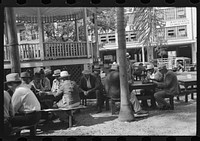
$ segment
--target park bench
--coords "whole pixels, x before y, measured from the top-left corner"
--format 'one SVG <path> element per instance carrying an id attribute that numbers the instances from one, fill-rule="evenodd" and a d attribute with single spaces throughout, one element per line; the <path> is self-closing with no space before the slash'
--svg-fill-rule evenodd
<path id="1" fill-rule="evenodd" d="M 69 116 L 69 121 L 68 119 L 69 123 L 69 127 L 72 127 L 73 125 L 73 115 L 75 110 L 83 109 L 87 107 L 83 105 L 81 105 L 76 107 L 70 108 L 64 108 L 50 109 L 44 109 L 40 111 L 43 112 L 52 112 L 63 111 L 68 112 Z"/>

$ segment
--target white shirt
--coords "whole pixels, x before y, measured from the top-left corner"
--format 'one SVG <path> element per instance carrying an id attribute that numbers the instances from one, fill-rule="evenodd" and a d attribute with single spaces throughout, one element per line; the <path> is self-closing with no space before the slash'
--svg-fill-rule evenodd
<path id="1" fill-rule="evenodd" d="M 14 108 L 14 112 L 17 113 L 24 113 L 25 111 L 28 112 L 41 110 L 41 107 L 39 102 L 34 93 L 27 87 L 20 85 L 21 86 L 17 87 L 12 97 L 12 103 Z"/>

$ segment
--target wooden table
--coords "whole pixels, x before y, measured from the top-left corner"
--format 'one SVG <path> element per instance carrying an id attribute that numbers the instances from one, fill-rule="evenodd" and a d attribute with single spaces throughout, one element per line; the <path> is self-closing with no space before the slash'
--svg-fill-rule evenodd
<path id="1" fill-rule="evenodd" d="M 133 84 L 129 85 L 129 87 L 130 91 L 138 89 L 139 89 L 153 90 L 153 93 L 155 93 L 155 90 L 156 86 L 152 83 L 141 84 L 143 83 L 141 82 L 134 82 Z M 145 100 L 154 98 L 154 95 L 136 95 L 139 101 L 140 100 Z"/>
<path id="2" fill-rule="evenodd" d="M 188 102 L 188 96 L 191 92 L 191 99 L 193 99 L 193 92 L 194 94 L 197 90 L 198 89 L 193 86 L 197 86 L 197 80 L 196 76 L 192 76 L 191 78 L 184 77 L 180 78 L 179 76 L 178 80 L 180 85 L 184 86 L 184 89 L 181 89 L 181 91 L 180 95 L 183 95 L 181 94 L 185 95 L 185 102 Z"/>

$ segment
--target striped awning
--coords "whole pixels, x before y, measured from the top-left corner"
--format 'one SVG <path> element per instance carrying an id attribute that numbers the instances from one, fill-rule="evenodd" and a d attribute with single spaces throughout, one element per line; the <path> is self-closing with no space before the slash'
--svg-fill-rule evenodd
<path id="1" fill-rule="evenodd" d="M 78 20 L 83 18 L 83 12 L 84 8 L 82 7 L 77 7 L 73 8 L 69 7 L 16 7 L 14 8 L 14 12 L 16 15 L 16 19 L 17 23 L 37 23 L 37 16 L 38 10 L 40 11 L 43 23 L 61 22 L 67 21 L 71 21 Z M 94 8 L 87 7 L 87 15 L 89 16 L 94 13 Z"/>

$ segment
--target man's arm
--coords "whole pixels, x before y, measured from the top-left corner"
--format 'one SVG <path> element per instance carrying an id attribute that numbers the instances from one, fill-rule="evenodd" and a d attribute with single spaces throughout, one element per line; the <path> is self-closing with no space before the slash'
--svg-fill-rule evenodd
<path id="1" fill-rule="evenodd" d="M 62 85 L 55 95 L 53 96 L 55 96 L 54 101 L 58 102 L 62 97 L 63 95 L 64 89 L 64 85 Z"/>
<path id="2" fill-rule="evenodd" d="M 15 91 L 12 97 L 12 101 L 11 101 L 13 105 L 14 111 L 14 113 L 18 113 L 19 110 L 22 105 L 22 99 L 21 101 L 22 94 L 21 96 L 21 91 L 15 90 Z"/>

